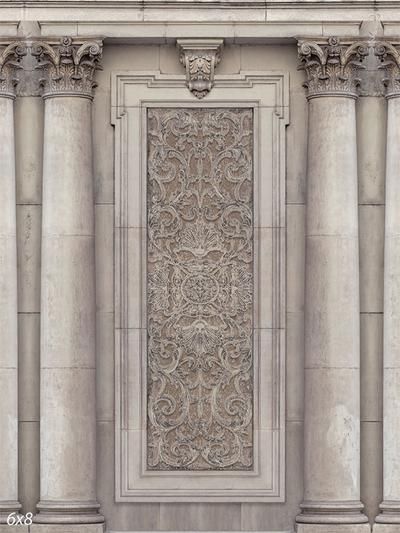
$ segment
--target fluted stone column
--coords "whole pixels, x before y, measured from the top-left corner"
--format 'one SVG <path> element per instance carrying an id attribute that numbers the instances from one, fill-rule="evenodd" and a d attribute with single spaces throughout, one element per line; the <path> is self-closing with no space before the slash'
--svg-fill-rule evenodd
<path id="1" fill-rule="evenodd" d="M 376 43 L 375 52 L 382 61 L 382 77 L 387 89 L 388 118 L 387 129 L 386 177 L 385 242 L 384 283 L 384 410 L 383 435 L 384 445 L 383 468 L 384 499 L 380 507 L 381 511 L 374 526 L 374 533 L 398 533 L 400 529 L 400 49 L 388 43 Z"/>
<path id="2" fill-rule="evenodd" d="M 16 512 L 21 508 L 18 498 L 18 384 L 17 279 L 16 216 L 15 148 L 14 139 L 14 109 L 15 87 L 17 80 L 17 68 L 21 55 L 25 53 L 19 43 L 12 43 L 7 46 L 0 46 L 0 215 L 0 524 L 5 524 L 10 513 Z M 0 525 L 0 530 L 10 527 Z"/>
<path id="3" fill-rule="evenodd" d="M 60 44 L 38 42 L 33 45 L 33 52 L 43 70 L 43 97 L 45 101 L 43 171 L 42 267 L 41 286 L 41 497 L 32 531 L 49 532 L 76 531 L 80 533 L 103 531 L 103 517 L 99 514 L 96 499 L 96 431 L 95 408 L 95 276 L 91 101 L 93 96 L 94 76 L 101 54 L 101 42 L 75 42 L 65 37 Z"/>
<path id="4" fill-rule="evenodd" d="M 307 198 L 305 320 L 305 433 L 304 498 L 302 512 L 297 518 L 298 533 L 358 533 L 370 531 L 360 498 L 360 351 L 357 157 L 355 103 L 357 97 L 358 71 L 368 50 L 359 43 L 341 43 L 334 37 L 327 41 L 299 43 L 299 57 L 307 76 L 306 86 L 309 104 Z"/>

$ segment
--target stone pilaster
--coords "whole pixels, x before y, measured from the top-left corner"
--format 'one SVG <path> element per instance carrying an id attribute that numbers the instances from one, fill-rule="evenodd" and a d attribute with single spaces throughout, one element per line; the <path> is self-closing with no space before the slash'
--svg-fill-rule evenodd
<path id="1" fill-rule="evenodd" d="M 360 498 L 360 345 L 357 159 L 355 104 L 359 82 L 359 73 L 368 50 L 362 43 L 341 43 L 336 37 L 321 42 L 299 41 L 299 60 L 307 76 L 306 86 L 309 103 L 306 252 L 305 332 L 305 433 L 304 500 L 301 506 L 302 512 L 297 518 L 297 531 L 303 533 L 358 533 L 370 531 Z"/>
<path id="2" fill-rule="evenodd" d="M 0 311 L 1 315 L 0 326 L 0 524 L 7 523 L 7 516 L 13 512 L 18 512 L 20 505 L 18 498 L 18 340 L 17 321 L 18 317 L 17 298 L 17 259 L 16 236 L 16 193 L 15 170 L 14 109 L 15 90 L 21 57 L 25 54 L 25 49 L 18 41 L 10 44 L 0 44 L 0 206 Z"/>
<path id="3" fill-rule="evenodd" d="M 63 531 L 95 532 L 102 531 L 104 519 L 98 512 L 99 506 L 96 500 L 96 431 L 95 408 L 95 287 L 94 210 L 92 156 L 92 128 L 91 105 L 95 83 L 94 76 L 101 56 L 102 46 L 99 41 L 73 41 L 68 36 L 59 43 L 37 42 L 31 47 L 42 73 L 43 96 L 45 103 L 43 167 L 42 271 L 41 278 L 41 497 L 32 531 L 48 532 Z"/>
<path id="4" fill-rule="evenodd" d="M 400 528 L 400 213 L 399 209 L 400 201 L 400 127 L 400 48 L 389 43 L 379 42 L 375 46 L 375 53 L 381 61 L 383 83 L 386 88 L 386 95 L 388 107 L 385 206 L 385 248 L 384 271 L 384 372 L 383 435 L 384 445 L 383 468 L 383 501 L 380 507 L 381 512 L 375 521 L 374 532 L 397 533 Z"/>

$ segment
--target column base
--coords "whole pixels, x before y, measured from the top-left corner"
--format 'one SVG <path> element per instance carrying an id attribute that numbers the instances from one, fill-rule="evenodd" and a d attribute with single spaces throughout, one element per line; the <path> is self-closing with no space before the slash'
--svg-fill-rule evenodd
<path id="1" fill-rule="evenodd" d="M 301 514 L 297 516 L 296 520 L 298 531 L 308 531 L 317 533 L 318 528 L 322 526 L 349 526 L 353 527 L 355 532 L 362 531 L 366 529 L 355 529 L 356 524 L 362 527 L 367 526 L 367 531 L 370 531 L 369 521 L 367 516 L 363 513 L 364 505 L 359 501 L 336 501 L 332 502 L 316 501 L 305 501 L 300 506 L 302 510 Z M 315 525 L 317 529 L 298 529 L 304 525 L 310 526 Z M 331 531 L 341 531 L 343 530 L 334 528 L 325 530 L 327 533 Z"/>
<path id="2" fill-rule="evenodd" d="M 375 522 L 374 531 L 387 531 L 392 533 L 392 530 L 386 528 L 382 530 L 376 527 L 379 525 L 383 525 L 388 526 L 392 525 L 397 528 L 397 533 L 400 531 L 400 501 L 384 501 L 380 506 L 381 513 L 376 517 Z"/>
<path id="3" fill-rule="evenodd" d="M 29 526 L 7 526 L 7 524 L 0 524 L 0 533 L 29 533 Z"/>
<path id="4" fill-rule="evenodd" d="M 331 524 L 327 525 L 321 524 L 297 524 L 296 531 L 298 533 L 371 533 L 371 527 L 369 523 L 363 524 Z"/>
<path id="5" fill-rule="evenodd" d="M 4 501 L 0 501 L 0 525 L 3 524 L 7 524 L 7 520 L 8 516 L 12 513 L 19 513 L 19 512 L 21 508 L 21 504 L 17 501 L 6 501 L 2 500 Z M 0 528 L 0 533 L 2 533 L 1 529 Z"/>
<path id="6" fill-rule="evenodd" d="M 99 512 L 100 505 L 97 502 L 91 501 L 84 502 L 80 501 L 47 501 L 41 500 L 37 506 L 38 514 L 36 514 L 33 520 L 35 524 L 48 524 L 53 526 L 57 524 L 64 525 L 78 525 L 82 528 L 82 525 L 95 525 L 104 523 L 104 517 Z M 94 528 L 93 532 L 102 531 L 102 529 L 98 530 Z M 44 532 L 51 531 L 44 529 Z M 92 529 L 87 531 L 92 533 Z"/>
<path id="7" fill-rule="evenodd" d="M 391 524 L 375 523 L 373 527 L 373 533 L 399 533 L 400 529 L 400 520 L 398 524 Z"/>
<path id="8" fill-rule="evenodd" d="M 35 523 L 30 526 L 29 533 L 105 533 L 105 524 L 50 524 L 39 524 Z M 11 533 L 9 530 L 7 533 Z"/>

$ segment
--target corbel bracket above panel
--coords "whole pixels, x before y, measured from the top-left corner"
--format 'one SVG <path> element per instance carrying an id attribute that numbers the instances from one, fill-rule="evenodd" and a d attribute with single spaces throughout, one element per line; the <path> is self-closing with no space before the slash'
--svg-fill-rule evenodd
<path id="1" fill-rule="evenodd" d="M 223 39 L 178 39 L 177 44 L 180 55 L 179 59 L 185 68 L 187 85 L 192 94 L 200 99 L 207 95 L 211 90 L 214 84 L 214 77 L 215 69 L 221 59 L 221 52 L 223 45 Z"/>

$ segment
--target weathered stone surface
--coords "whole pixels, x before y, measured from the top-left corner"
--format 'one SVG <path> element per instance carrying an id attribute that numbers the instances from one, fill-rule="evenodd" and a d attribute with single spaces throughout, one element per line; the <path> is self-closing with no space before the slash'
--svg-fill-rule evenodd
<path id="1" fill-rule="evenodd" d="M 214 72 L 221 59 L 221 49 L 224 41 L 220 39 L 211 39 L 205 40 L 195 39 L 191 40 L 183 39 L 179 39 L 177 43 L 180 53 L 180 62 L 184 65 L 186 72 L 187 85 L 190 91 L 200 100 L 209 93 L 214 84 Z"/>
<path id="2" fill-rule="evenodd" d="M 400 273 L 399 267 L 400 249 L 400 218 L 398 212 L 400 197 L 398 157 L 400 136 L 398 125 L 398 118 L 400 114 L 400 86 L 399 81 L 400 71 L 399 50 L 391 46 L 382 46 L 377 49 L 378 54 L 384 53 L 382 57 L 386 72 L 385 83 L 387 87 L 388 105 L 386 180 L 385 246 L 384 283 L 384 333 L 383 418 L 384 450 L 383 473 L 383 501 L 381 505 L 381 515 L 377 517 L 378 522 L 391 522 L 400 525 L 400 467 L 399 463 L 400 445 L 400 351 L 398 341 L 399 337 L 397 329 L 400 323 L 400 285 L 398 280 Z"/>
<path id="3" fill-rule="evenodd" d="M 399 532 L 400 524 L 379 524 L 375 523 L 373 526 L 373 533 L 397 533 Z"/>
<path id="4" fill-rule="evenodd" d="M 36 519 L 38 531 L 68 531 L 71 523 L 71 531 L 85 531 L 84 525 L 73 528 L 73 524 L 89 524 L 88 531 L 102 531 L 102 526 L 90 526 L 105 521 L 98 511 L 99 506 L 96 501 L 96 425 L 95 382 L 95 298 L 94 199 L 92 145 L 91 98 L 95 73 L 102 46 L 97 42 L 88 41 L 75 46 L 70 38 L 64 38 L 61 45 L 37 42 L 33 45 L 33 52 L 39 59 L 45 73 L 45 106 L 43 172 L 43 203 L 41 293 L 41 415 L 40 500 Z"/>
<path id="5" fill-rule="evenodd" d="M 12 527 L 8 525 L 4 525 L 0 524 L 0 533 L 8 533 L 12 532 L 19 533 L 29 533 L 29 526 L 22 525 L 14 526 Z"/>
<path id="6" fill-rule="evenodd" d="M 43 102 L 31 95 L 42 72 L 37 69 L 32 90 L 25 74 L 18 89 L 16 122 L 17 135 L 17 233 L 15 229 L 15 187 L 8 179 L 13 162 L 11 115 L 14 80 L 1 84 L 11 93 L 0 99 L 0 259 L 15 253 L 15 233 L 19 248 L 19 307 L 6 310 L 17 285 L 12 281 L 16 266 L 0 262 L 0 375 L 12 376 L 1 380 L 0 412 L 13 418 L 6 430 L 0 425 L 0 480 L 17 471 L 15 456 L 19 453 L 19 499 L 32 510 L 37 502 L 39 486 L 39 383 L 31 374 L 39 363 L 39 323 L 51 332 L 52 352 L 42 349 L 42 375 L 66 371 L 64 377 L 48 379 L 47 399 L 55 402 L 48 435 L 57 465 L 52 479 L 42 476 L 44 485 L 50 481 L 59 494 L 77 491 L 77 478 L 83 492 L 91 485 L 92 460 L 74 460 L 85 452 L 79 448 L 60 476 L 57 456 L 62 445 L 75 450 L 73 442 L 94 443 L 94 381 L 67 380 L 66 374 L 97 370 L 98 456 L 98 489 L 110 531 L 200 530 L 245 530 L 290 532 L 303 490 L 303 396 L 306 392 L 306 418 L 311 406 L 315 423 L 311 437 L 306 423 L 306 445 L 323 487 L 338 500 L 351 492 L 351 479 L 357 476 L 358 445 L 350 440 L 356 431 L 358 378 L 341 378 L 340 373 L 358 375 L 355 302 L 358 288 L 354 277 L 360 272 L 362 324 L 361 414 L 362 499 L 370 519 L 376 516 L 382 493 L 381 479 L 384 470 L 387 509 L 379 519 L 399 521 L 398 420 L 399 272 L 398 127 L 400 116 L 395 100 L 368 96 L 358 99 L 357 133 L 348 121 L 354 122 L 349 98 L 334 98 L 325 104 L 311 100 L 310 115 L 296 64 L 295 35 L 315 36 L 322 51 L 335 31 L 344 36 L 338 46 L 348 46 L 348 36 L 360 36 L 360 21 L 371 13 L 370 6 L 328 2 L 314 9 L 313 2 L 272 2 L 256 9 L 249 2 L 244 9 L 225 1 L 217 10 L 186 1 L 185 7 L 154 6 L 97 2 L 95 7 L 71 5 L 65 14 L 53 4 L 25 2 L 24 18 L 39 18 L 42 36 L 51 35 L 48 45 L 60 47 L 60 34 L 106 35 L 104 70 L 97 78 L 101 86 L 96 93 L 93 128 L 95 177 L 91 170 L 90 103 L 61 97 L 48 107 L 59 126 L 50 125 L 45 143 L 57 157 L 46 169 L 45 202 L 53 202 L 54 212 L 41 217 L 43 126 Z M 269 181 L 269 169 L 263 175 L 263 232 L 255 228 L 254 240 L 263 240 L 263 280 L 258 296 L 263 310 L 263 354 L 269 354 L 283 338 L 271 333 L 276 299 L 271 298 L 271 278 L 277 272 L 275 229 L 269 228 L 276 214 L 269 204 L 270 195 L 279 187 L 288 204 L 288 241 L 287 296 L 288 316 L 280 319 L 279 326 L 287 326 L 286 404 L 265 409 L 267 423 L 271 425 L 279 407 L 287 415 L 287 455 L 285 503 L 196 503 L 196 494 L 190 503 L 116 503 L 115 477 L 129 472 L 114 464 L 115 397 L 114 372 L 114 295 L 113 255 L 120 251 L 117 239 L 113 248 L 113 211 L 127 198 L 122 195 L 114 206 L 114 174 L 120 169 L 114 161 L 114 140 L 119 141 L 110 122 L 112 72 L 149 73 L 148 86 L 124 87 L 141 97 L 143 91 L 149 95 L 144 105 L 160 94 L 172 105 L 185 99 L 204 106 L 229 101 L 236 106 L 239 92 L 227 84 L 241 69 L 260 73 L 289 73 L 290 117 L 287 158 L 273 159 L 269 139 L 263 143 L 263 156 L 272 164 L 286 167 L 286 184 Z M 176 37 L 224 39 L 224 49 L 214 77 L 214 86 L 201 102 L 183 86 L 185 71 L 175 45 Z M 131 199 L 127 234 L 128 277 L 138 282 L 130 284 L 127 329 L 135 351 L 146 354 L 138 339 L 146 317 L 140 311 L 142 261 L 137 251 L 143 244 L 143 222 L 138 216 L 141 199 L 135 205 Z M 383 46 L 381 71 L 369 69 L 375 37 L 367 33 L 372 42 L 366 70 L 362 71 L 363 95 L 375 90 L 376 79 L 389 76 L 386 86 L 395 97 L 398 86 L 395 73 L 398 65 L 397 45 Z M 130 157 L 121 163 L 121 173 L 128 171 L 139 157 L 141 102 L 120 110 L 139 126 L 129 130 L 126 146 Z M 368 524 L 342 524 L 298 524 L 298 531 L 346 533 L 370 531 Z M 399 34 L 397 9 L 375 1 L 374 12 L 383 18 L 386 36 Z M 103 526 L 36 524 L 31 531 L 84 533 L 102 530 Z M 22 13 L 8 2 L 1 26 L 2 36 L 14 34 Z M 355 96 L 356 71 L 336 85 L 329 76 L 321 84 L 350 96 Z M 46 282 L 61 288 L 56 297 L 43 287 L 45 317 L 39 317 L 40 287 L 37 271 L 50 272 Z M 16 380 L 15 351 L 7 348 L 16 336 L 15 313 L 19 312 L 20 363 L 25 367 Z M 53 79 L 58 89 L 92 97 L 91 87 Z M 314 356 L 304 365 L 304 317 L 315 322 L 314 334 L 306 335 Z M 269 389 L 277 386 L 273 372 L 278 365 L 267 357 L 261 384 Z M 261 106 L 259 113 L 274 125 L 270 129 L 276 134 L 279 110 Z M 123 405 L 135 418 L 145 407 L 132 394 Z M 382 311 L 382 248 L 386 248 L 386 296 L 384 317 Z M 359 232 L 357 227 L 354 145 L 358 148 Z M 98 207 L 96 214 L 96 243 L 93 239 L 92 185 L 93 176 Z M 377 533 L 398 533 L 400 524 L 374 524 Z M 320 124 L 313 142 L 307 143 L 308 118 Z M 379 348 L 383 319 L 385 323 L 385 378 Z M 97 283 L 96 351 L 94 345 L 93 280 Z M 156 88 L 158 68 L 171 84 L 165 91 Z M 19 442 L 16 448 L 16 383 L 19 387 Z M 386 238 L 383 232 L 385 165 L 387 169 Z M 320 460 L 332 442 L 341 451 L 329 460 Z M 18 35 L 39 38 L 28 29 L 29 20 L 19 24 Z M 348 258 L 360 235 L 360 262 Z M 270 84 L 258 90 L 256 99 L 281 86 Z M 304 310 L 304 277 L 309 276 L 310 293 Z M 385 386 L 385 431 L 381 428 L 383 382 Z M 313 186 L 313 199 L 305 205 L 306 181 Z M 92 246 L 96 246 L 96 273 L 85 271 L 88 262 L 94 265 Z M 311 380 L 311 374 L 332 372 L 332 379 Z M 64 56 L 70 59 L 79 46 L 74 39 Z M 386 159 L 386 109 L 389 105 L 388 155 Z M 142 367 L 131 361 L 127 381 Z M 265 471 L 278 475 L 268 454 Z M 315 158 L 314 167 L 306 164 L 307 146 Z M 311 263 L 319 266 L 311 273 L 304 257 L 305 248 Z M 24 55 L 24 67 L 33 68 L 35 59 Z M 140 448 L 147 416 L 137 431 Z M 18 505 L 17 501 L 0 502 L 0 510 Z M 381 440 L 385 436 L 385 470 L 382 465 Z M 42 431 L 46 423 L 48 410 L 42 409 Z M 141 176 L 128 173 L 130 186 Z M 1 483 L 0 494 L 6 498 L 7 483 Z M 269 446 L 269 435 L 265 434 L 260 446 Z M 328 60 L 340 58 L 332 47 Z M 11 527 L 0 525 L 0 532 L 11 533 Z M 42 228 L 45 257 L 41 265 Z M 90 418 L 87 434 L 80 426 Z M 342 64 L 346 76 L 353 66 Z M 313 473 L 314 465 L 306 476 L 306 485 Z M 172 490 L 172 498 L 186 489 Z"/>
<path id="7" fill-rule="evenodd" d="M 81 524 L 77 525 L 61 524 L 53 524 L 49 525 L 41 524 L 34 524 L 30 526 L 29 533 L 104 533 L 106 527 L 102 524 Z M 9 533 L 9 531 L 5 532 Z"/>
<path id="8" fill-rule="evenodd" d="M 31 49 L 33 56 L 37 57 L 38 65 L 36 66 L 42 70 L 43 76 L 41 80 L 44 90 L 43 95 L 46 97 L 52 95 L 77 95 L 83 97 L 93 97 L 93 90 L 96 85 L 94 78 L 95 72 L 99 67 L 99 63 L 102 52 L 102 45 L 101 41 L 90 40 L 79 41 L 73 40 L 70 36 L 66 36 L 61 39 L 60 43 L 50 43 L 46 41 L 34 41 Z"/>
<path id="9" fill-rule="evenodd" d="M 218 469 L 245 470 L 253 467 L 253 427 L 252 420 L 253 398 L 252 366 L 253 312 L 253 117 L 250 109 L 188 109 L 175 110 L 153 109 L 148 111 L 148 178 L 147 201 L 148 233 L 147 278 L 148 376 L 148 468 L 202 470 Z M 170 405 L 167 413 L 163 405 Z"/>
<path id="10" fill-rule="evenodd" d="M 323 524 L 298 524 L 297 526 L 296 533 L 371 533 L 371 528 L 370 524 L 333 524 L 329 525 Z"/>
<path id="11" fill-rule="evenodd" d="M 367 49 L 358 43 L 349 43 L 344 46 L 337 40 L 332 38 L 322 45 L 312 42 L 299 42 L 299 57 L 306 71 L 309 106 L 306 250 L 305 319 L 305 426 L 304 499 L 301 505 L 302 513 L 296 518 L 298 531 L 303 532 L 341 531 L 339 524 L 351 523 L 347 531 L 369 531 L 369 525 L 357 526 L 367 522 L 360 499 L 360 329 L 357 170 L 355 98 L 358 84 L 357 73 Z"/>
<path id="12" fill-rule="evenodd" d="M 359 74 L 359 70 L 366 67 L 362 64 L 365 58 L 369 54 L 368 46 L 361 42 L 353 42 L 342 44 L 339 38 L 335 37 L 330 37 L 325 41 L 299 41 L 299 54 L 300 66 L 306 71 L 307 79 L 304 85 L 307 89 L 309 98 L 317 96 L 326 95 L 341 94 L 345 96 L 356 96 L 358 86 L 360 83 Z"/>
<path id="13" fill-rule="evenodd" d="M 12 43 L 5 47 L 0 46 L 0 211 L 0 382 L 0 523 L 4 523 L 8 513 L 19 509 L 18 496 L 18 324 L 17 283 L 16 200 L 14 122 L 14 94 L 16 69 L 21 49 L 18 43 Z"/>

